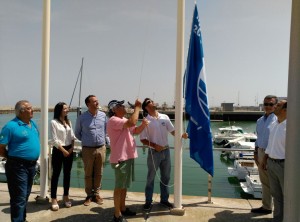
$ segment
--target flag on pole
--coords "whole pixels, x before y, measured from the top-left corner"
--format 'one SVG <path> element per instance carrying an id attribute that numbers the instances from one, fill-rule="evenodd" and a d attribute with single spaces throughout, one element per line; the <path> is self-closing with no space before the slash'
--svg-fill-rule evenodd
<path id="1" fill-rule="evenodd" d="M 185 110 L 189 115 L 188 132 L 190 140 L 190 157 L 200 164 L 201 167 L 212 176 L 214 175 L 213 154 L 212 147 L 212 135 L 210 125 L 210 117 L 206 87 L 206 81 L 204 59 L 200 26 L 198 15 L 197 6 L 195 5 L 193 20 L 190 38 L 188 54 L 185 77 Z"/>

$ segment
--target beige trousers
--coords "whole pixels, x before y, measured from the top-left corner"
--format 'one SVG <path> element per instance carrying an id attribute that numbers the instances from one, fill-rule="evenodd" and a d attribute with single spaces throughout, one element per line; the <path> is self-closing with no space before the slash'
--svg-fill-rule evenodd
<path id="1" fill-rule="evenodd" d="M 82 150 L 82 159 L 84 164 L 85 178 L 85 191 L 87 195 L 91 197 L 91 196 L 98 195 L 101 187 L 101 183 L 103 171 L 103 166 L 105 161 L 106 153 L 106 149 L 105 145 L 99 148 L 89 148 L 83 147 Z"/>
<path id="2" fill-rule="evenodd" d="M 272 197 L 270 191 L 270 185 L 268 176 L 267 171 L 262 168 L 260 163 L 258 166 L 259 175 L 262 185 L 262 207 L 265 209 L 272 210 L 273 203 L 272 202 Z M 264 149 L 258 148 L 258 162 L 261 163 L 263 162 L 264 157 L 265 153 Z"/>

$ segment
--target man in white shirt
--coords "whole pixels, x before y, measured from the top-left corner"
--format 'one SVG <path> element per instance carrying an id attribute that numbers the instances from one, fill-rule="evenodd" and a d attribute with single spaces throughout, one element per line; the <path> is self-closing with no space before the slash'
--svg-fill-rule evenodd
<path id="1" fill-rule="evenodd" d="M 270 131 L 268 146 L 267 146 L 263 163 L 263 167 L 268 170 L 268 174 L 270 185 L 270 191 L 273 198 L 274 205 L 273 220 L 275 222 L 283 222 L 284 194 L 283 196 L 284 188 L 284 174 L 285 152 L 286 128 L 287 103 L 287 100 L 281 100 L 275 107 L 274 112 L 278 119 L 270 125 Z"/>

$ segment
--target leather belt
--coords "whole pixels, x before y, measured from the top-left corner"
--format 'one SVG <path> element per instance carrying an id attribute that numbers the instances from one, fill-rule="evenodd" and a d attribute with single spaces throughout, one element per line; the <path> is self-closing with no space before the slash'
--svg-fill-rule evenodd
<path id="1" fill-rule="evenodd" d="M 25 164 L 30 165 L 36 165 L 37 161 L 38 160 L 28 160 L 16 157 L 8 156 L 7 160 L 13 162 Z"/>
<path id="2" fill-rule="evenodd" d="M 279 163 L 283 162 L 286 160 L 284 159 L 274 159 L 269 157 L 268 160 L 269 158 L 272 162 Z"/>

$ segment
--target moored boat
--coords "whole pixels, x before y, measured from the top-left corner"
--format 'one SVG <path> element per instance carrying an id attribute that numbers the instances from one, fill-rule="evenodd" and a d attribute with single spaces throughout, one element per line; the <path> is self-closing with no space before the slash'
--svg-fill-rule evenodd
<path id="1" fill-rule="evenodd" d="M 0 182 L 6 182 L 7 180 L 5 172 L 5 167 L 6 159 L 2 157 L 0 157 Z"/>
<path id="2" fill-rule="evenodd" d="M 259 178 L 259 175 L 247 175 L 245 179 L 246 179 L 246 182 L 240 182 L 240 185 L 244 192 L 253 195 L 255 199 L 256 198 L 261 199 L 262 197 L 262 187 L 261 182 Z"/>
<path id="3" fill-rule="evenodd" d="M 247 175 L 258 175 L 258 169 L 256 164 L 254 160 L 238 159 L 234 161 L 234 166 L 232 167 L 228 167 L 228 173 L 231 175 L 236 177 L 240 180 L 245 180 Z"/>
<path id="4" fill-rule="evenodd" d="M 223 127 L 218 129 L 218 133 L 217 133 L 213 136 L 213 140 L 215 144 L 219 145 L 223 145 L 224 147 L 231 144 L 229 142 L 232 140 L 250 142 L 255 142 L 257 138 L 257 136 L 253 133 L 245 133 L 241 127 L 234 126 L 230 126 L 228 127 Z"/>

